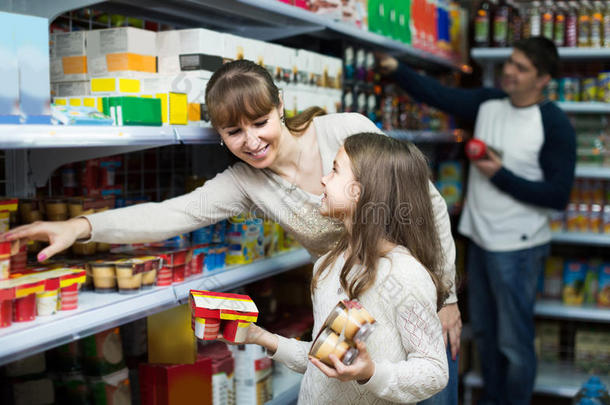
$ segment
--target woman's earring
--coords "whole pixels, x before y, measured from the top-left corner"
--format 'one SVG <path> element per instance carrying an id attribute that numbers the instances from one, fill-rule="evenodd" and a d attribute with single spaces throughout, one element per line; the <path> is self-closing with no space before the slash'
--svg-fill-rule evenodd
<path id="1" fill-rule="evenodd" d="M 220 140 L 220 146 L 224 146 L 224 143 L 222 137 Z"/>
<path id="2" fill-rule="evenodd" d="M 282 115 L 280 118 L 281 124 L 284 125 L 285 125 L 285 116 Z"/>

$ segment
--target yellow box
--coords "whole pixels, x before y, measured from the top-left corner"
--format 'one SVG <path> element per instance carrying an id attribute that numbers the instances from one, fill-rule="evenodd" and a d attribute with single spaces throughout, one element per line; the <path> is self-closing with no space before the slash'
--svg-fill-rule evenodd
<path id="1" fill-rule="evenodd" d="M 57 105 L 59 105 L 66 106 L 68 103 L 68 98 L 66 97 L 54 97 L 53 99 L 53 103 Z"/>
<path id="2" fill-rule="evenodd" d="M 82 106 L 82 99 L 79 97 L 70 97 L 69 100 L 69 105 L 72 106 Z"/>
<path id="3" fill-rule="evenodd" d="M 201 121 L 201 104 L 197 103 L 189 103 L 188 106 L 188 121 L 195 122 Z"/>
<path id="4" fill-rule="evenodd" d="M 124 78 L 93 78 L 90 80 L 91 84 L 91 93 L 140 93 L 140 82 L 138 79 Z"/>
<path id="5" fill-rule="evenodd" d="M 83 106 L 85 106 L 95 108 L 100 112 L 103 112 L 103 98 L 101 97 L 84 97 L 82 98 Z"/>
<path id="6" fill-rule="evenodd" d="M 170 93 L 157 93 L 154 97 L 161 99 L 162 121 L 164 124 L 177 125 L 186 125 L 188 122 L 188 108 L 187 95 L 183 93 L 168 92 Z"/>

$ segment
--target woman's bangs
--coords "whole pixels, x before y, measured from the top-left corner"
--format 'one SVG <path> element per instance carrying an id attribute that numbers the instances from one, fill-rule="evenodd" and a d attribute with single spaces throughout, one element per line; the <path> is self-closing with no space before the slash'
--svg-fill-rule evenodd
<path id="1" fill-rule="evenodd" d="M 253 121 L 269 113 L 276 106 L 270 96 L 268 90 L 260 80 L 240 80 L 235 78 L 232 80 L 228 80 L 223 83 L 219 83 L 215 86 L 218 94 L 223 94 L 223 97 L 218 99 L 213 104 L 208 106 L 213 125 L 215 128 L 222 128 L 240 125 L 243 120 Z"/>

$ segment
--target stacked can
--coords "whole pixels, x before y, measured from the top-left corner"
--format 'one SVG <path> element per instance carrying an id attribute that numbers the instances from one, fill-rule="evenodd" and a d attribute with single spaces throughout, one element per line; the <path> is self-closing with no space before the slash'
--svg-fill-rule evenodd
<path id="1" fill-rule="evenodd" d="M 312 345 L 309 355 L 315 357 L 331 367 L 333 365 L 328 356 L 332 353 L 344 364 L 349 365 L 356 359 L 359 353 L 355 346 L 355 341 L 365 341 L 375 329 L 375 320 L 361 304 L 355 300 L 342 300 L 337 305 L 330 313 Z"/>

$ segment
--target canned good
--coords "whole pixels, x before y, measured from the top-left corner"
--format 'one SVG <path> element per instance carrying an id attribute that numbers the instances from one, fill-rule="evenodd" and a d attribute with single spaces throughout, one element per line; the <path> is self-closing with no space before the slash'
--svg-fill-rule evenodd
<path id="1" fill-rule="evenodd" d="M 565 101 L 574 102 L 580 100 L 580 83 L 578 78 L 563 77 L 565 78 L 560 79 L 559 96 L 559 101 Z"/>
<path id="2" fill-rule="evenodd" d="M 551 230 L 553 232 L 560 232 L 563 230 L 565 217 L 565 213 L 562 211 L 553 211 L 551 212 L 549 221 Z"/>
<path id="3" fill-rule="evenodd" d="M 90 262 L 89 266 L 93 280 L 94 287 L 96 292 L 114 292 L 116 289 L 116 277 L 115 264 L 112 262 Z"/>
<path id="4" fill-rule="evenodd" d="M 598 92 L 597 87 L 597 82 L 596 78 L 586 78 L 582 80 L 582 84 L 581 101 L 586 102 L 596 101 Z"/>
<path id="5" fill-rule="evenodd" d="M 555 101 L 559 100 L 559 81 L 556 79 L 551 79 L 549 83 L 545 89 L 545 93 L 548 100 Z"/>
<path id="6" fill-rule="evenodd" d="M 598 101 L 606 103 L 610 103 L 610 71 L 607 71 L 599 73 L 598 78 Z"/>

